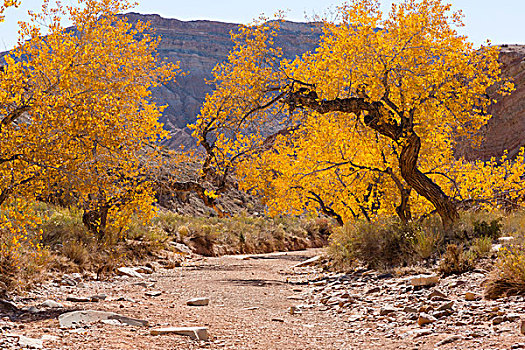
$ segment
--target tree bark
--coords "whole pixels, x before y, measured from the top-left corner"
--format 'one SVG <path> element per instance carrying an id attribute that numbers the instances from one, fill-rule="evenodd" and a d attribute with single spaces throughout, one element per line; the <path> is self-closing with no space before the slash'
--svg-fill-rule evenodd
<path id="1" fill-rule="evenodd" d="M 450 229 L 452 225 L 459 217 L 456 206 L 437 184 L 433 182 L 430 178 L 421 172 L 417 167 L 417 161 L 421 145 L 421 141 L 418 135 L 413 132 L 406 138 L 402 147 L 399 159 L 399 165 L 403 179 L 419 194 L 431 202 L 435 207 L 442 220 L 443 225 L 446 230 Z"/>

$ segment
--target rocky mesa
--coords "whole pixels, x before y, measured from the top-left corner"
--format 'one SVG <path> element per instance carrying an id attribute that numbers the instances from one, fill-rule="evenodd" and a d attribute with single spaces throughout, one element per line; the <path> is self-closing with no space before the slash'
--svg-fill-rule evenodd
<path id="1" fill-rule="evenodd" d="M 206 80 L 212 78 L 211 72 L 217 63 L 224 61 L 233 46 L 230 37 L 230 31 L 237 30 L 238 24 L 199 20 L 200 21 L 182 21 L 175 19 L 169 19 L 153 14 L 144 15 L 136 13 L 125 14 L 132 23 L 139 21 L 149 21 L 156 33 L 162 38 L 158 52 L 160 57 L 169 61 L 175 62 L 179 61 L 185 76 L 178 77 L 176 82 L 172 82 L 154 91 L 154 97 L 160 105 L 168 105 L 161 121 L 170 132 L 171 137 L 165 144 L 172 148 L 176 148 L 180 145 L 187 147 L 195 147 L 195 141 L 186 125 L 195 121 L 207 93 L 212 92 L 212 86 L 206 84 Z M 315 24 L 284 22 L 276 42 L 283 48 L 284 57 L 290 58 L 315 48 L 319 38 L 320 30 Z"/>
<path id="2" fill-rule="evenodd" d="M 165 144 L 173 149 L 181 145 L 188 147 L 195 147 L 195 141 L 191 136 L 186 124 L 194 122 L 206 95 L 212 91 L 212 86 L 206 84 L 206 80 L 211 78 L 211 72 L 214 66 L 225 59 L 233 45 L 230 39 L 230 31 L 236 31 L 238 24 L 209 21 L 182 21 L 175 19 L 168 19 L 154 14 L 146 15 L 130 13 L 126 15 L 131 22 L 142 21 L 149 21 L 156 32 L 162 39 L 159 50 L 159 56 L 173 62 L 179 61 L 186 75 L 167 85 L 154 91 L 154 97 L 159 103 L 167 106 L 161 121 L 172 136 Z M 499 101 L 488 111 L 494 116 L 480 132 L 484 138 L 480 146 L 474 147 L 466 140 L 461 140 L 457 148 L 458 154 L 469 159 L 488 159 L 493 156 L 499 157 L 508 149 L 510 157 L 516 155 L 520 147 L 525 145 L 525 46 L 515 45 L 502 45 L 500 59 L 503 65 L 503 74 L 513 79 L 516 89 L 511 95 L 502 98 L 495 96 Z M 289 58 L 315 48 L 320 35 L 320 28 L 314 23 L 306 23 L 284 22 L 276 43 L 283 48 L 285 56 Z"/>

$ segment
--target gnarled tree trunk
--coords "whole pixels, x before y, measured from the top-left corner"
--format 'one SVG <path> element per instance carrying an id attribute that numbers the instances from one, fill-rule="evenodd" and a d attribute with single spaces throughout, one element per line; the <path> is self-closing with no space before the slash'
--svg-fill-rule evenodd
<path id="1" fill-rule="evenodd" d="M 406 138 L 406 141 L 402 147 L 399 159 L 399 165 L 403 179 L 419 194 L 431 202 L 435 207 L 442 220 L 444 228 L 447 230 L 459 217 L 456 206 L 442 190 L 439 186 L 417 168 L 417 161 L 421 145 L 421 141 L 418 135 L 413 132 Z"/>
<path id="2" fill-rule="evenodd" d="M 298 91 L 289 93 L 285 101 L 292 109 L 299 107 L 311 109 L 321 114 L 336 112 L 352 113 L 358 115 L 365 112 L 364 122 L 367 126 L 381 134 L 397 142 L 403 141 L 399 161 L 401 175 L 408 185 L 433 204 L 441 218 L 445 230 L 449 230 L 452 225 L 459 217 L 456 205 L 442 190 L 439 186 L 417 168 L 417 162 L 421 145 L 421 141 L 418 135 L 414 132 L 407 118 L 399 124 L 389 115 L 382 102 L 369 102 L 362 98 L 357 97 L 331 100 L 320 100 L 316 92 L 312 91 L 306 92 Z M 402 204 L 397 215 L 407 215 L 408 213 L 405 200 L 405 209 Z"/>

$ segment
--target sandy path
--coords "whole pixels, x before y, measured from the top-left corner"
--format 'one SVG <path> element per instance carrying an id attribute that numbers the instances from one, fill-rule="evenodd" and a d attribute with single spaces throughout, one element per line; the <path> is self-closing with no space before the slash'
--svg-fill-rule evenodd
<path id="1" fill-rule="evenodd" d="M 339 314 L 320 306 L 303 308 L 300 314 L 289 314 L 290 306 L 306 305 L 315 286 L 306 282 L 319 277 L 314 269 L 296 269 L 295 274 L 291 267 L 295 264 L 323 252 L 317 249 L 311 250 L 258 256 L 245 260 L 235 257 L 208 258 L 193 262 L 188 266 L 171 270 L 161 270 L 141 280 L 137 278 L 118 278 L 110 282 L 98 281 L 86 281 L 75 287 L 49 286 L 34 294 L 34 298 L 25 300 L 25 305 L 36 305 L 46 299 L 52 299 L 60 302 L 69 309 L 89 309 L 113 311 L 127 316 L 149 320 L 150 328 L 138 328 L 98 323 L 74 330 L 60 329 L 56 316 L 62 311 L 20 315 L 4 333 L 9 332 L 37 338 L 47 334 L 59 338 L 44 342 L 44 349 L 139 349 L 143 350 L 166 349 L 415 349 L 433 349 L 436 343 L 450 335 L 437 332 L 424 337 L 404 336 L 398 335 L 418 328 L 412 320 L 405 325 L 394 330 L 377 324 L 385 325 L 385 317 L 378 317 L 376 322 L 356 322 L 351 320 L 351 307 Z M 440 349 L 507 349 L 524 339 L 514 330 L 479 338 L 465 339 L 440 347 Z M 204 326 L 209 328 L 210 341 L 196 341 L 183 336 L 174 335 L 150 336 L 150 329 L 158 326 Z M 64 301 L 71 294 L 79 296 L 107 294 L 107 300 L 95 303 L 73 303 Z M 210 297 L 209 306 L 191 307 L 186 305 L 186 301 L 194 297 Z M 380 297 L 369 301 L 370 309 L 382 307 Z M 156 297 L 146 296 L 146 291 L 162 291 L 161 295 Z M 142 287 L 135 282 L 153 282 L 154 286 Z"/>

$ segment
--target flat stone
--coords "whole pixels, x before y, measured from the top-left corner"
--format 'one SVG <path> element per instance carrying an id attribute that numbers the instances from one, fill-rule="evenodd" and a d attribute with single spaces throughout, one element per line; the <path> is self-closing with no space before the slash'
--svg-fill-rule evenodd
<path id="1" fill-rule="evenodd" d="M 66 301 L 75 302 L 90 302 L 91 300 L 91 298 L 89 297 L 81 297 L 73 296 L 69 295 L 71 296 L 67 296 Z"/>
<path id="2" fill-rule="evenodd" d="M 435 344 L 437 347 L 451 343 L 462 339 L 462 337 L 458 335 L 454 335 L 452 336 L 451 336 L 442 340 Z"/>
<path id="3" fill-rule="evenodd" d="M 121 326 L 125 325 L 118 320 L 114 319 L 106 319 L 99 321 L 104 324 L 117 326 Z"/>
<path id="4" fill-rule="evenodd" d="M 419 326 L 423 326 L 427 324 L 433 323 L 434 322 L 438 320 L 434 317 L 425 313 L 421 313 L 418 318 L 417 322 Z"/>
<path id="5" fill-rule="evenodd" d="M 41 312 L 42 311 L 38 308 L 34 306 L 30 306 L 27 310 L 29 313 L 36 314 Z"/>
<path id="6" fill-rule="evenodd" d="M 453 309 L 452 308 L 454 304 L 454 301 L 450 301 L 442 304 L 437 308 L 437 311 L 441 311 Z"/>
<path id="7" fill-rule="evenodd" d="M 149 291 L 144 293 L 146 294 L 144 295 L 152 297 L 160 296 L 162 293 L 162 291 Z"/>
<path id="8" fill-rule="evenodd" d="M 404 334 L 409 335 L 415 336 L 414 337 L 414 338 L 426 336 L 430 335 L 434 333 L 434 331 L 430 329 L 418 329 L 410 331 Z"/>
<path id="9" fill-rule="evenodd" d="M 209 298 L 194 298 L 189 300 L 188 299 L 187 304 L 189 306 L 207 306 L 209 303 Z"/>
<path id="10" fill-rule="evenodd" d="M 139 282 L 132 284 L 135 285 L 140 286 L 146 288 L 150 288 L 154 286 L 156 284 L 152 282 L 148 282 L 142 281 L 143 282 Z"/>
<path id="11" fill-rule="evenodd" d="M 481 299 L 481 296 L 478 295 L 472 292 L 466 292 L 465 295 L 465 300 L 468 301 L 475 301 Z"/>
<path id="12" fill-rule="evenodd" d="M 179 335 L 188 336 L 192 339 L 201 340 L 205 340 L 205 341 L 209 339 L 208 329 L 205 327 L 168 327 L 164 328 L 156 328 L 151 330 L 150 333 L 152 335 L 164 335 L 175 334 Z"/>
<path id="13" fill-rule="evenodd" d="M 438 276 L 434 274 L 435 275 L 420 275 L 414 276 L 410 278 L 409 283 L 413 286 L 431 286 L 435 285 L 439 282 L 439 278 Z"/>
<path id="14" fill-rule="evenodd" d="M 41 341 L 49 341 L 51 342 L 58 341 L 61 339 L 57 336 L 46 334 L 44 334 L 41 339 L 43 340 Z"/>
<path id="15" fill-rule="evenodd" d="M 175 250 L 176 253 L 183 254 L 187 255 L 192 254 L 192 250 L 187 246 L 184 244 L 171 241 L 170 244 L 173 250 Z"/>
<path id="16" fill-rule="evenodd" d="M 515 321 L 521 319 L 521 315 L 516 313 L 510 313 L 504 316 L 505 320 L 510 321 Z"/>
<path id="17" fill-rule="evenodd" d="M 377 293 L 381 291 L 381 288 L 378 286 L 374 286 L 376 287 L 373 287 L 365 291 L 365 294 L 370 294 Z"/>
<path id="18" fill-rule="evenodd" d="M 392 307 L 384 307 L 382 308 L 381 308 L 379 313 L 380 315 L 381 316 L 385 316 L 394 313 L 399 310 Z"/>
<path id="19" fill-rule="evenodd" d="M 63 314 L 58 317 L 59 322 L 61 327 L 66 328 L 74 328 L 81 325 L 97 322 L 104 320 L 109 320 L 111 319 L 120 321 L 122 323 L 133 326 L 148 326 L 148 321 L 137 319 L 130 318 L 125 316 L 110 312 L 99 311 L 93 310 L 84 310 L 80 311 L 75 311 Z"/>
<path id="20" fill-rule="evenodd" d="M 47 300 L 40 304 L 41 307 L 50 308 L 63 308 L 63 305 L 55 301 L 51 300 Z"/>
<path id="21" fill-rule="evenodd" d="M 154 272 L 152 268 L 145 266 L 140 266 L 132 268 L 135 271 L 142 274 L 152 274 Z"/>
<path id="22" fill-rule="evenodd" d="M 127 267 L 121 267 L 117 269 L 117 273 L 120 275 L 124 275 L 126 276 L 140 278 L 144 278 L 141 273 L 137 272 L 135 269 Z"/>
<path id="23" fill-rule="evenodd" d="M 441 290 L 435 289 L 428 295 L 428 299 L 436 298 L 448 299 L 447 295 L 440 291 Z"/>
<path id="24" fill-rule="evenodd" d="M 294 268 L 308 266 L 313 265 L 321 259 L 321 256 L 316 256 L 314 257 L 309 259 L 294 265 L 291 267 Z"/>
<path id="25" fill-rule="evenodd" d="M 92 302 L 97 302 L 105 300 L 107 297 L 107 295 L 103 294 L 97 294 L 99 295 L 94 295 L 89 297 Z"/>
<path id="26" fill-rule="evenodd" d="M 18 340 L 18 345 L 23 348 L 36 349 L 43 349 L 43 341 L 40 339 L 31 338 L 21 335 Z"/>
<path id="27" fill-rule="evenodd" d="M 403 312 L 410 313 L 416 313 L 420 311 L 418 309 L 411 306 L 406 306 L 403 308 Z"/>
<path id="28" fill-rule="evenodd" d="M 32 338 L 17 334 L 8 333 L 3 335 L 7 338 L 16 338 L 18 343 L 17 345 L 21 348 L 38 349 L 43 349 L 43 340 L 39 339 Z"/>

